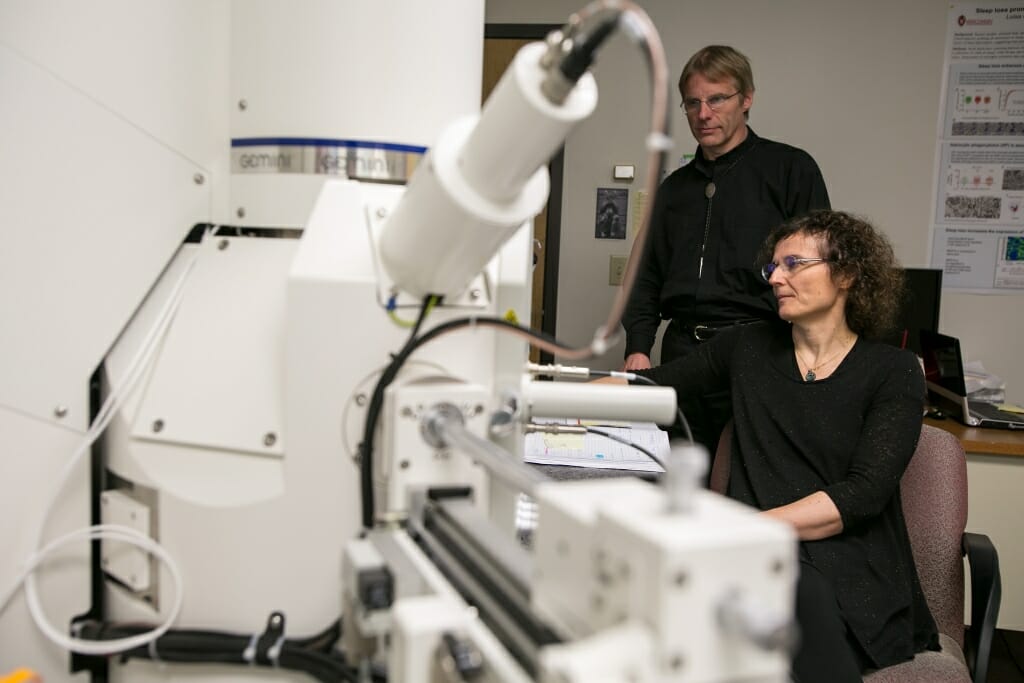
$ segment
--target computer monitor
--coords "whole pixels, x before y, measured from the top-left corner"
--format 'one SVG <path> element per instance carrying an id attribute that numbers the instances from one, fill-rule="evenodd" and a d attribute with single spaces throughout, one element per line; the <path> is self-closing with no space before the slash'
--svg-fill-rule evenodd
<path id="1" fill-rule="evenodd" d="M 908 268 L 904 270 L 907 285 L 905 296 L 898 315 L 896 331 L 884 340 L 888 343 L 911 350 L 920 355 L 921 349 L 919 333 L 922 329 L 938 333 L 942 285 L 942 269 Z"/>

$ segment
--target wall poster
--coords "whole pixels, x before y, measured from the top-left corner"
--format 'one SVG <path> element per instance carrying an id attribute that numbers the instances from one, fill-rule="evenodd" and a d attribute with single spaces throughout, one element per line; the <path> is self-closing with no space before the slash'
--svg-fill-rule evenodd
<path id="1" fill-rule="evenodd" d="M 964 3 L 951 5 L 948 17 L 940 134 L 937 145 L 937 169 L 931 262 L 933 267 L 943 269 L 944 288 L 985 293 L 1024 292 L 1024 0 L 1007 3 Z"/>

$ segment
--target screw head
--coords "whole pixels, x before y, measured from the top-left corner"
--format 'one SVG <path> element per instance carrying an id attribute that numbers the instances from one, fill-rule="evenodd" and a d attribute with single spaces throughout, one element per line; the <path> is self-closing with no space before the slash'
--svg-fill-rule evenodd
<path id="1" fill-rule="evenodd" d="M 205 181 L 205 176 L 201 173 L 194 173 L 193 180 L 196 185 L 203 185 Z"/>
<path id="2" fill-rule="evenodd" d="M 367 401 L 367 397 L 365 393 L 360 393 L 355 396 L 355 404 L 360 407 L 366 406 Z"/>
<path id="3" fill-rule="evenodd" d="M 268 447 L 273 446 L 277 440 L 277 435 L 273 432 L 269 432 L 264 435 L 263 441 L 264 445 Z"/>
<path id="4" fill-rule="evenodd" d="M 164 421 L 162 419 L 158 419 L 153 421 L 152 426 L 152 430 L 154 433 L 158 433 L 162 431 L 165 425 Z"/>
<path id="5" fill-rule="evenodd" d="M 388 213 L 386 208 L 380 206 L 375 213 L 377 218 L 382 219 L 386 217 Z"/>
<path id="6" fill-rule="evenodd" d="M 54 408 L 54 416 L 59 419 L 62 419 L 67 416 L 68 412 L 68 407 L 61 405 L 59 405 Z"/>
<path id="7" fill-rule="evenodd" d="M 238 107 L 240 111 L 244 111 L 247 109 L 248 103 L 247 105 L 247 100 L 243 98 L 238 101 Z"/>
<path id="8" fill-rule="evenodd" d="M 399 463 L 400 468 L 404 470 L 409 468 L 410 466 L 410 461 L 408 460 L 403 460 Z"/>
<path id="9" fill-rule="evenodd" d="M 226 239 L 221 239 L 218 243 L 217 247 L 219 251 L 220 250 L 226 250 L 229 246 L 229 241 Z"/>
<path id="10" fill-rule="evenodd" d="M 478 300 L 481 296 L 481 291 L 475 288 L 469 291 L 469 296 L 470 300 L 474 301 Z"/>
<path id="11" fill-rule="evenodd" d="M 238 207 L 236 210 L 236 216 L 239 218 L 244 218 L 246 215 L 246 211 L 244 207 Z"/>

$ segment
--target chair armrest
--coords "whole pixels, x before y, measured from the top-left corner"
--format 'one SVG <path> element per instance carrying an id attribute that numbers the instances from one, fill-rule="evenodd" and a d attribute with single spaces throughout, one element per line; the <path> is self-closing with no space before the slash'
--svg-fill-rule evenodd
<path id="1" fill-rule="evenodd" d="M 965 635 L 965 653 L 974 683 L 982 683 L 986 681 L 993 638 L 998 616 L 1001 598 L 1001 582 L 997 551 L 987 535 L 965 532 L 962 541 L 963 551 L 969 560 L 971 596 L 971 625 Z"/>

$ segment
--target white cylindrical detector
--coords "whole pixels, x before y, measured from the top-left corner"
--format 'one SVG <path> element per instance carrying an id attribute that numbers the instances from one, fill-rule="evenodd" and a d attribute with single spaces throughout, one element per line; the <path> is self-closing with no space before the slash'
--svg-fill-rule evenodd
<path id="1" fill-rule="evenodd" d="M 521 398 L 524 419 L 539 417 L 577 417 L 583 419 L 606 419 L 624 421 L 654 422 L 661 425 L 671 425 L 675 420 L 677 412 L 677 402 L 675 390 L 669 387 L 633 386 L 587 383 L 523 381 Z"/>
<path id="2" fill-rule="evenodd" d="M 433 294 L 452 296 L 459 293 L 521 225 L 541 211 L 548 197 L 549 183 L 546 165 L 575 124 L 587 117 L 596 106 L 597 91 L 593 76 L 585 73 L 563 105 L 552 105 L 539 90 L 545 72 L 538 64 L 546 46 L 539 43 L 523 47 L 497 87 L 479 119 L 468 117 L 449 126 L 414 174 L 403 197 L 383 228 L 379 243 L 381 262 L 396 287 L 417 297 Z"/>
<path id="3" fill-rule="evenodd" d="M 460 165 L 467 180 L 479 193 L 495 201 L 507 201 L 515 197 L 538 168 L 546 167 L 548 161 L 563 143 L 573 127 L 592 113 L 597 103 L 596 83 L 590 74 L 585 74 L 575 86 L 564 103 L 554 105 L 540 89 L 547 72 L 538 65 L 548 48 L 545 43 L 537 42 L 524 46 L 518 53 L 485 104 L 480 120 L 462 150 Z"/>

